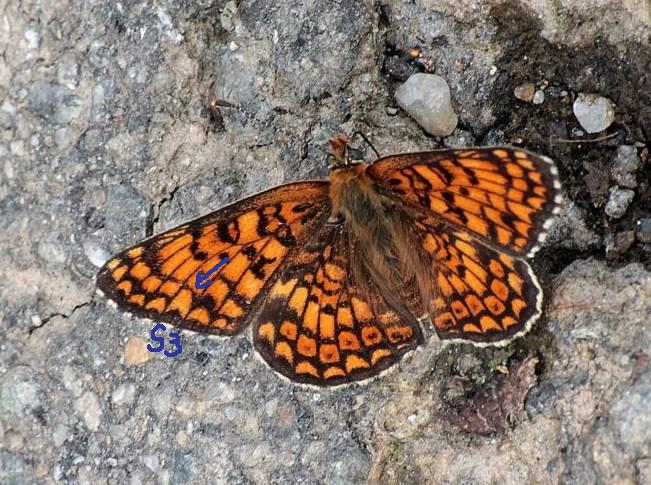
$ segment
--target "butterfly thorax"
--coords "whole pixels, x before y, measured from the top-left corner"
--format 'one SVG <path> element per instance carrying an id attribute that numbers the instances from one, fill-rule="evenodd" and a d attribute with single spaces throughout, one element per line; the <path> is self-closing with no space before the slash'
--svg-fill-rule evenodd
<path id="1" fill-rule="evenodd" d="M 379 290 L 387 304 L 396 312 L 411 319 L 423 312 L 422 304 L 428 300 L 431 293 L 430 286 L 431 278 L 429 261 L 422 260 L 422 251 L 418 250 L 420 243 L 418 236 L 406 223 L 409 219 L 405 212 L 406 208 L 381 193 L 375 182 L 367 175 L 367 164 L 360 163 L 330 171 L 330 194 L 332 210 L 330 221 L 340 223 L 348 235 L 349 249 L 353 256 L 351 268 L 352 275 L 364 291 Z M 404 300 L 410 304 L 404 305 Z"/>

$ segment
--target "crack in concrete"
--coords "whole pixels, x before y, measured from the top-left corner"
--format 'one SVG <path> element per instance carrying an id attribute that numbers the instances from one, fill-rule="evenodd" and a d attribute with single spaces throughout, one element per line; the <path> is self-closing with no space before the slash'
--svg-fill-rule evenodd
<path id="1" fill-rule="evenodd" d="M 174 188 L 165 196 L 158 202 L 157 207 L 153 204 L 150 205 L 150 210 L 146 222 L 145 235 L 147 238 L 152 236 L 154 233 L 154 228 L 155 224 L 159 221 L 161 208 L 164 204 L 172 201 L 177 191 L 179 190 L 180 186 L 175 184 Z"/>
<path id="2" fill-rule="evenodd" d="M 41 323 L 37 325 L 30 327 L 28 332 L 28 336 L 31 337 L 33 332 L 43 327 L 50 322 L 53 318 L 60 317 L 64 319 L 68 319 L 78 310 L 88 305 L 94 301 L 94 295 L 90 300 L 77 305 L 73 307 L 71 311 L 67 314 L 58 312 L 53 313 L 42 319 Z"/>

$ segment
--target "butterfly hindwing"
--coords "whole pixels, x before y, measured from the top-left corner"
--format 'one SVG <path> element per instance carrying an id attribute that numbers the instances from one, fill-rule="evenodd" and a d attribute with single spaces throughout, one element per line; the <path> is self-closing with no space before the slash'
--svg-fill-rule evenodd
<path id="1" fill-rule="evenodd" d="M 428 152 L 395 155 L 379 159 L 369 167 L 368 172 L 386 193 L 419 210 L 435 217 L 431 225 L 436 227 L 440 220 L 459 230 L 465 230 L 485 242 L 515 255 L 532 255 L 539 247 L 552 214 L 557 213 L 560 200 L 560 185 L 556 168 L 550 159 L 521 149 L 504 147 L 490 148 L 447 149 Z"/>
<path id="2" fill-rule="evenodd" d="M 122 252 L 106 263 L 98 275 L 98 287 L 121 307 L 137 315 L 171 323 L 180 327 L 221 335 L 232 335 L 241 331 L 249 322 L 256 308 L 287 257 L 294 252 L 298 253 L 315 230 L 324 223 L 329 214 L 328 182 L 315 181 L 289 184 L 257 194 L 146 240 Z M 197 272 L 206 273 L 226 257 L 228 261 L 210 278 L 211 284 L 203 288 L 197 288 Z"/>
<path id="3" fill-rule="evenodd" d="M 439 337 L 443 339 L 457 339 L 479 344 L 497 344 L 510 341 L 513 337 L 526 331 L 541 314 L 542 292 L 533 272 L 527 262 L 480 243 L 470 233 L 463 231 L 446 231 L 443 225 L 438 232 L 420 224 L 424 250 L 432 257 L 434 283 L 436 290 L 431 307 L 432 321 Z"/>
<path id="4" fill-rule="evenodd" d="M 283 271 L 270 290 L 267 301 L 253 327 L 254 345 L 265 361 L 274 369 L 294 381 L 316 385 L 335 385 L 370 378 L 396 363 L 405 353 L 422 343 L 421 329 L 415 320 L 409 321 L 390 310 L 376 288 L 365 295 L 361 295 L 350 271 L 350 250 L 344 228 L 326 225 L 315 237 L 304 253 L 288 260 Z"/>

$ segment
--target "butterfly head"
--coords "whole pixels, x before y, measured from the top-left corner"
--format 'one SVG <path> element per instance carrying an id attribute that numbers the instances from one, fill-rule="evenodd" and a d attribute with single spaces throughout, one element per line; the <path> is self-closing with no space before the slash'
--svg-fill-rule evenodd
<path id="1" fill-rule="evenodd" d="M 329 171 L 338 171 L 338 170 L 351 168 L 355 166 L 364 164 L 364 156 L 361 150 L 353 148 L 348 145 L 348 139 L 347 134 L 343 133 L 333 137 L 330 141 L 330 147 L 327 159 L 328 167 Z"/>

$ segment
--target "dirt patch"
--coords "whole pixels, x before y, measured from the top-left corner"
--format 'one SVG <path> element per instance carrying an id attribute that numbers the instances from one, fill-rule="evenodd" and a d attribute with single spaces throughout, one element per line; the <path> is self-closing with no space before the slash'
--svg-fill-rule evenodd
<path id="1" fill-rule="evenodd" d="M 615 47 L 599 40 L 582 46 L 568 47 L 549 43 L 540 37 L 540 24 L 530 13 L 511 5 L 500 5 L 491 11 L 497 27 L 496 39 L 506 47 L 496 64 L 502 75 L 494 85 L 492 97 L 496 102 L 493 108 L 497 116 L 495 128 L 504 131 L 506 139 L 522 139 L 522 145 L 547 154 L 557 161 L 566 195 L 585 211 L 587 224 L 605 241 L 627 231 L 634 231 L 638 220 L 651 214 L 651 173 L 648 169 L 648 151 L 643 145 L 651 136 L 651 51 L 640 44 L 626 44 Z M 610 189 L 616 186 L 611 174 L 619 145 L 637 145 L 641 164 L 637 174 L 637 186 L 634 200 L 621 219 L 610 219 L 603 211 Z M 612 100 L 616 106 L 616 120 L 605 132 L 614 136 L 604 141 L 579 143 L 579 141 L 600 138 L 605 134 L 588 135 L 583 132 L 571 108 L 578 92 L 597 93 Z M 539 105 L 525 103 L 513 97 L 513 88 L 525 82 L 531 82 L 545 90 L 545 101 Z M 624 254 L 616 253 L 611 259 L 621 265 L 635 260 L 651 265 L 651 248 L 635 242 Z M 603 259 L 605 252 L 601 251 L 591 255 Z"/>

